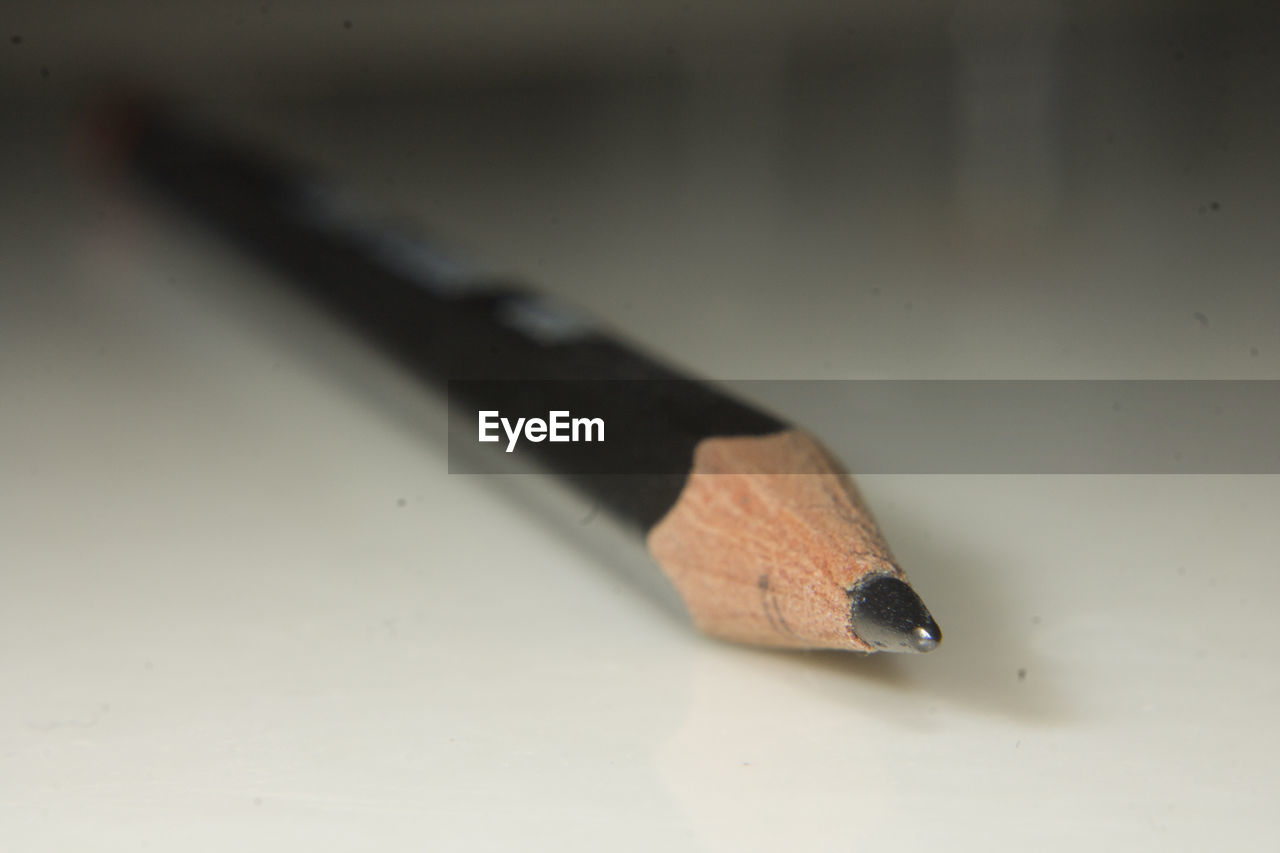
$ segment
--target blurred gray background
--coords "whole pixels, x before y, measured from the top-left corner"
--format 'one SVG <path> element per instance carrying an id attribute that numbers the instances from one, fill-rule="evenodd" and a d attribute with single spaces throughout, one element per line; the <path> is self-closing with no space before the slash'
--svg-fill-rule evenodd
<path id="1" fill-rule="evenodd" d="M 1275 288 L 1280 64 L 1274 13 L 1254 3 L 424 3 L 231 3 L 8 4 L 0 71 L 7 146 L 39 148 L 49 169 L 71 113 L 103 90 L 149 90 L 277 141 L 486 263 L 521 272 L 706 371 L 728 378 L 911 376 L 1206 378 L 1274 376 L 1280 363 L 1280 289 Z M 8 184 L 57 180 L 14 150 L 5 173 Z M 795 336 L 742 327 L 756 313 Z M 707 353 L 694 353 L 693 338 L 710 339 Z M 1052 329 L 1025 316 L 1056 317 Z"/>

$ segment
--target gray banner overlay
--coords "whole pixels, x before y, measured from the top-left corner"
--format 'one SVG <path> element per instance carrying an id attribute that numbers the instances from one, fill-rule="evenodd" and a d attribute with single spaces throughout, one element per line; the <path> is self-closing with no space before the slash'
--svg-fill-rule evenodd
<path id="1" fill-rule="evenodd" d="M 1280 380 L 762 380 L 725 382 L 718 386 L 734 397 L 814 432 L 856 474 L 1280 474 Z M 523 382 L 522 410 L 499 411 L 513 423 L 520 417 L 546 417 L 549 410 L 568 410 L 572 416 L 604 419 L 604 442 L 533 442 L 521 436 L 509 454 L 507 434 L 498 426 L 499 442 L 478 442 L 479 408 L 494 409 L 493 397 L 480 407 L 467 401 L 474 396 L 456 391 L 485 383 L 450 383 L 449 472 L 474 473 L 493 470 L 483 459 L 494 454 L 542 465 L 550 452 L 554 469 L 572 473 L 639 474 L 680 474 L 688 462 L 648 451 L 651 444 L 697 428 L 663 417 L 664 383 L 605 381 L 589 383 Z M 638 407 L 635 402 L 652 398 L 654 405 Z M 529 399 L 545 405 L 525 406 Z"/>

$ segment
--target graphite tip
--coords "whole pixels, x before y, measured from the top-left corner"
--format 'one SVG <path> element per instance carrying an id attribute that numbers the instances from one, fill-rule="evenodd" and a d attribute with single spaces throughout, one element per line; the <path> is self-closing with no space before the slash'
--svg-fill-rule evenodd
<path id="1" fill-rule="evenodd" d="M 857 637 L 879 651 L 922 653 L 931 651 L 939 645 L 942 637 L 940 629 L 919 597 L 907 583 L 891 575 L 877 573 L 866 577 L 848 591 L 850 598 L 850 628 Z"/>

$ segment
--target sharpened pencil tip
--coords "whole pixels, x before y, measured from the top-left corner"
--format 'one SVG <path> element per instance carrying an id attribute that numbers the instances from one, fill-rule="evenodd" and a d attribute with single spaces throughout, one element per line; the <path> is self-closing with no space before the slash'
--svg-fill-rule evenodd
<path id="1" fill-rule="evenodd" d="M 912 631 L 911 640 L 915 650 L 922 653 L 928 652 L 936 649 L 940 642 L 939 632 L 931 630 L 923 626 L 918 626 Z"/>
<path id="2" fill-rule="evenodd" d="M 848 591 L 851 600 L 850 615 L 850 627 L 856 636 L 879 651 L 910 652 L 922 653 L 934 650 L 941 641 L 941 630 L 919 597 L 909 585 L 900 579 L 886 574 L 874 574 L 865 578 Z"/>

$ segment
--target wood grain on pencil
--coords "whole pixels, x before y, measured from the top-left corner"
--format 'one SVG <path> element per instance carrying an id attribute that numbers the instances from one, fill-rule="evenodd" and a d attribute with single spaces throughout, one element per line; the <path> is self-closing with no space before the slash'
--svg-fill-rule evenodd
<path id="1" fill-rule="evenodd" d="M 792 429 L 768 436 L 709 438 L 697 445 L 691 476 L 671 512 L 648 533 L 648 548 L 683 597 L 697 625 L 707 633 L 730 640 L 768 646 L 874 651 L 874 647 L 854 633 L 850 617 L 851 592 L 867 575 L 882 574 L 905 579 L 850 478 L 828 452 L 804 431 Z"/>

